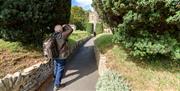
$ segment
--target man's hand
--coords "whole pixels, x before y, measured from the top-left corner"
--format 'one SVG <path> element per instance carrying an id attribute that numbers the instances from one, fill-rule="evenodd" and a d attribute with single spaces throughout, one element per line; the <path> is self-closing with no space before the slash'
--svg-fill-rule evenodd
<path id="1" fill-rule="evenodd" d="M 69 36 L 73 31 L 73 30 L 70 25 L 66 24 L 64 24 L 63 27 L 63 31 L 62 35 L 64 39 L 67 39 Z"/>

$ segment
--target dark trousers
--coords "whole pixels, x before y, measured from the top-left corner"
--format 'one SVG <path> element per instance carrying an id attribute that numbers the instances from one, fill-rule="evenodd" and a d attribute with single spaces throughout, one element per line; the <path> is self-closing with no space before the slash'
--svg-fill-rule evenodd
<path id="1" fill-rule="evenodd" d="M 60 86 L 62 78 L 64 73 L 65 63 L 65 59 L 63 59 L 55 58 L 54 61 L 54 78 L 55 76 L 54 85 L 56 86 Z"/>

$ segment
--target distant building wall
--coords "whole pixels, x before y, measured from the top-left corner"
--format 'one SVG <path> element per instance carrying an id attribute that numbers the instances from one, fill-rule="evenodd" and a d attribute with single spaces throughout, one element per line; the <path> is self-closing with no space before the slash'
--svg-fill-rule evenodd
<path id="1" fill-rule="evenodd" d="M 92 23 L 98 23 L 99 21 L 99 17 L 96 11 L 93 11 L 89 13 L 89 22 Z"/>
<path id="2" fill-rule="evenodd" d="M 95 11 L 91 11 L 93 12 L 89 12 L 89 23 L 93 23 L 94 25 L 94 30 L 95 32 L 96 24 L 99 23 L 100 23 L 100 19 L 97 12 Z M 112 33 L 111 29 L 109 27 L 105 27 L 107 28 L 104 28 L 104 32 L 107 33 Z"/>
<path id="3" fill-rule="evenodd" d="M 93 27 L 94 30 L 92 31 L 95 31 L 96 24 L 100 21 L 99 17 L 96 11 L 91 11 L 93 12 L 89 12 L 89 23 L 93 23 L 94 25 L 94 29 Z"/>

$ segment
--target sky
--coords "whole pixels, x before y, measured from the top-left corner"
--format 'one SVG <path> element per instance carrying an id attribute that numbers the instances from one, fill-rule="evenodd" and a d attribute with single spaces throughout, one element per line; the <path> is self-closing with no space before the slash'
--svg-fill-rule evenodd
<path id="1" fill-rule="evenodd" d="M 92 4 L 92 0 L 72 0 L 72 6 L 79 6 L 86 10 L 93 10 L 91 4 Z"/>

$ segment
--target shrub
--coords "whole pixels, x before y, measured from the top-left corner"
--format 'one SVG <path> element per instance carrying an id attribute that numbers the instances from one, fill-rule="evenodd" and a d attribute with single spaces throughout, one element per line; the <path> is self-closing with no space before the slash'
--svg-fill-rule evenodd
<path id="1" fill-rule="evenodd" d="M 61 24 L 68 23 L 69 21 L 71 4 L 71 0 L 1 0 L 0 7 L 0 37 L 1 37 L 7 40 L 16 41 L 20 41 L 24 43 L 33 43 L 37 44 L 42 43 L 42 42 L 44 35 L 45 34 L 50 33 L 54 25 L 58 23 Z"/>
<path id="2" fill-rule="evenodd" d="M 93 33 L 94 28 L 92 27 L 94 27 L 93 24 L 94 23 L 87 23 L 86 26 L 86 31 L 90 33 Z"/>
<path id="3" fill-rule="evenodd" d="M 103 32 L 103 24 L 102 23 L 98 23 L 97 22 L 96 27 L 95 31 L 96 29 L 96 34 L 104 33 Z"/>
<path id="4" fill-rule="evenodd" d="M 128 87 L 127 83 L 125 83 L 124 79 L 118 74 L 114 72 L 108 71 L 106 72 L 99 78 L 97 83 L 96 86 L 96 91 L 130 91 L 129 87 Z"/>
<path id="5" fill-rule="evenodd" d="M 117 43 L 123 44 L 126 48 L 130 49 L 131 54 L 135 56 L 142 57 L 150 57 L 159 55 L 163 55 L 168 56 L 174 59 L 179 59 L 180 51 L 179 53 L 180 47 L 180 30 L 179 32 L 180 28 L 179 26 L 180 22 L 180 13 L 179 0 L 104 0 L 102 3 L 102 0 L 94 0 L 94 1 L 93 5 L 103 20 L 112 27 L 114 27 L 115 34 L 114 37 L 114 41 Z"/>
<path id="6" fill-rule="evenodd" d="M 112 34 L 108 34 L 104 33 L 99 35 L 98 35 L 95 40 L 94 42 L 97 48 L 102 52 L 106 51 L 104 50 L 113 45 L 112 41 L 113 35 Z"/>

